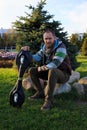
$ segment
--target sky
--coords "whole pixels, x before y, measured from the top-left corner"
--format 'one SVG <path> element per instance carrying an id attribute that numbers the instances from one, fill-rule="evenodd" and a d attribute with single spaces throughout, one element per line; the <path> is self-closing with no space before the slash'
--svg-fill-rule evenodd
<path id="1" fill-rule="evenodd" d="M 44 6 L 44 10 L 46 10 L 50 15 L 54 15 L 53 19 L 56 21 L 58 21 L 62 24 L 61 27 L 63 27 L 65 32 L 66 30 L 70 36 L 73 33 L 82 33 L 87 32 L 87 0 L 46 0 L 46 5 Z M 12 28 L 12 22 L 14 22 L 19 19 L 17 18 L 21 16 L 26 16 L 25 12 L 28 12 L 29 14 L 29 11 L 27 7 L 24 6 L 29 5 L 31 5 L 30 4 L 35 7 L 37 6 L 38 2 L 40 2 L 40 0 L 0 0 L 0 28 L 9 29 L 7 28 Z"/>

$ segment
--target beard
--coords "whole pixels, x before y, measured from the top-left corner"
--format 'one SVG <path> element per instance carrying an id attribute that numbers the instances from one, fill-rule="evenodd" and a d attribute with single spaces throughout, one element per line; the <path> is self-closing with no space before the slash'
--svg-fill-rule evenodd
<path id="1" fill-rule="evenodd" d="M 53 45 L 48 45 L 50 46 L 46 46 L 46 51 L 45 51 L 48 55 L 50 53 L 53 48 Z"/>
<path id="2" fill-rule="evenodd" d="M 46 43 L 46 47 L 47 49 L 52 48 L 53 48 L 54 44 L 52 43 Z"/>

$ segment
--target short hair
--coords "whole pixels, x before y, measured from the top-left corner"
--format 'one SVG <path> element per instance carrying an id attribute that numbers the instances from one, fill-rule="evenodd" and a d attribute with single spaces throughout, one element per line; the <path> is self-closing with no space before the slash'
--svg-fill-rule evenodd
<path id="1" fill-rule="evenodd" d="M 50 33 L 54 34 L 52 35 L 55 36 L 55 33 L 53 29 L 49 29 L 49 28 L 45 30 L 44 29 L 43 36 L 45 32 L 46 33 L 52 32 Z"/>

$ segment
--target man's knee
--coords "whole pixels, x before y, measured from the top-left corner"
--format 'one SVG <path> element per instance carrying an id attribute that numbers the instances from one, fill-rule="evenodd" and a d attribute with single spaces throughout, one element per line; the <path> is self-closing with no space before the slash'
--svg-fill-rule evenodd
<path id="1" fill-rule="evenodd" d="M 49 70 L 49 75 L 55 76 L 56 74 L 57 69 L 54 68 Z"/>
<path id="2" fill-rule="evenodd" d="M 36 73 L 37 72 L 37 68 L 35 67 L 31 67 L 29 70 L 29 74 L 31 75 Z"/>

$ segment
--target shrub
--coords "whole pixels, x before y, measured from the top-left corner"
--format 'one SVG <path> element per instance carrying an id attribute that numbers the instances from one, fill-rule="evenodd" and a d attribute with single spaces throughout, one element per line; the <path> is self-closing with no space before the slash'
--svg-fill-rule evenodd
<path id="1" fill-rule="evenodd" d="M 16 52 L 7 52 L 3 51 L 1 52 L 0 53 L 0 68 L 12 68 L 13 67 L 15 58 L 17 54 Z"/>
<path id="2" fill-rule="evenodd" d="M 12 60 L 0 60 L 0 68 L 12 68 L 14 63 L 14 61 Z"/>

